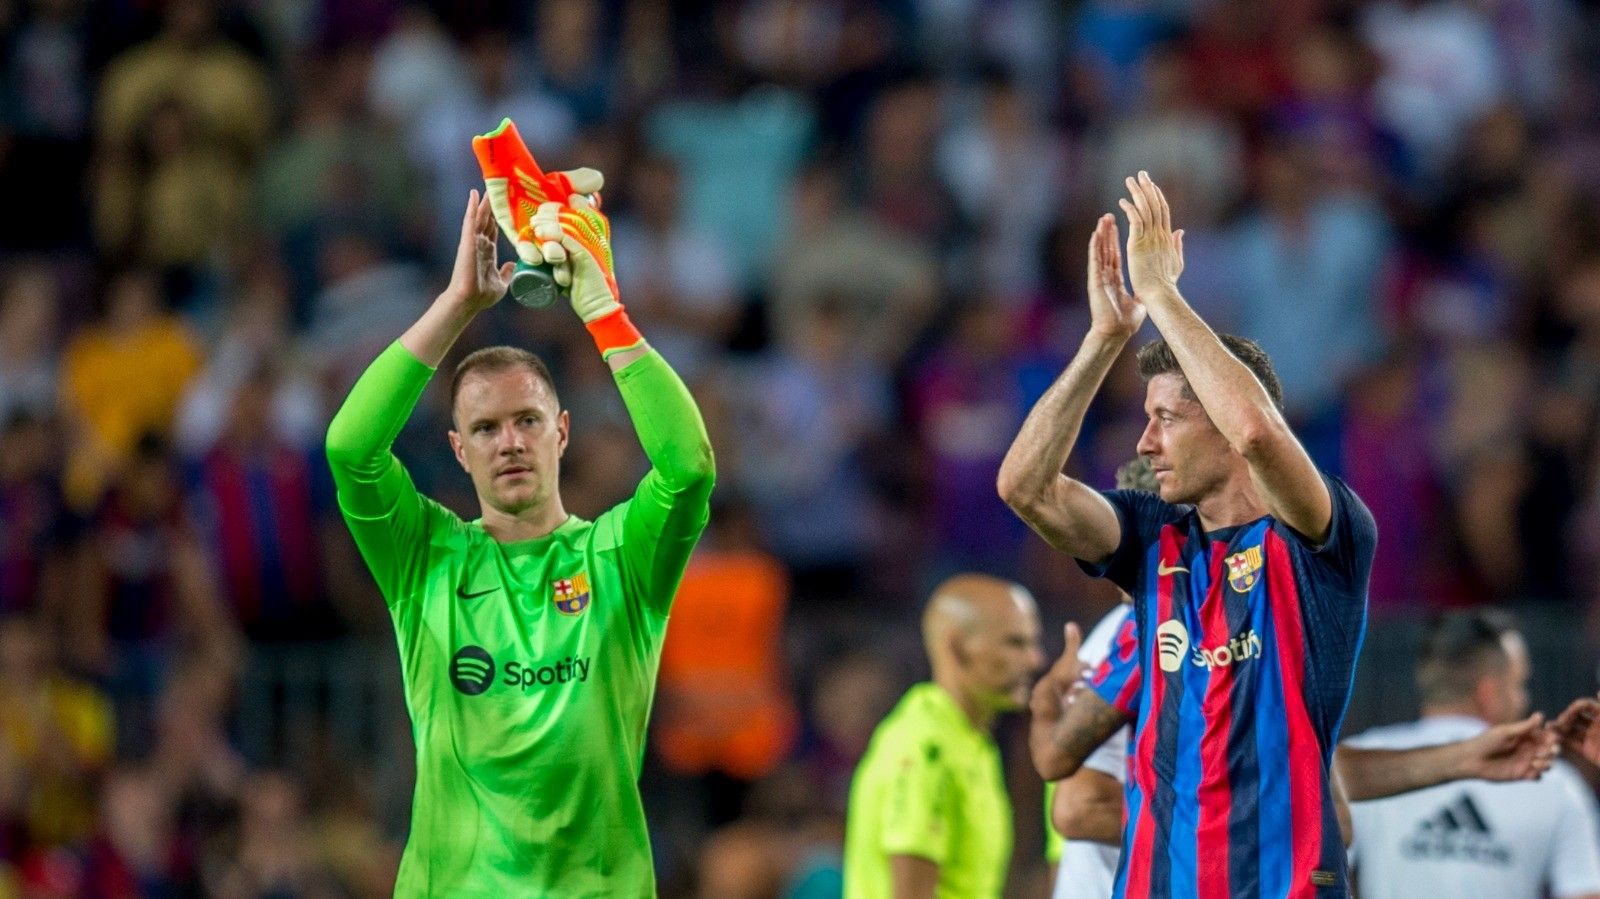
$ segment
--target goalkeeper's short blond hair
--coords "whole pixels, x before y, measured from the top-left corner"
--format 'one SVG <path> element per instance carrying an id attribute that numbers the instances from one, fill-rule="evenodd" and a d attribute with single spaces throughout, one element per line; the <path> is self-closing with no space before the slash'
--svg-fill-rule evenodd
<path id="1" fill-rule="evenodd" d="M 1144 456 L 1138 456 L 1120 466 L 1116 473 L 1116 487 L 1120 489 L 1130 489 L 1158 493 L 1158 485 L 1149 459 Z"/>

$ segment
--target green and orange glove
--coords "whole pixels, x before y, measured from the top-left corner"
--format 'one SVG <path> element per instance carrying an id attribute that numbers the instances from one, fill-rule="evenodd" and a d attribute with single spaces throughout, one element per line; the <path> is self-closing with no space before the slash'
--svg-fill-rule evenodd
<path id="1" fill-rule="evenodd" d="M 546 174 L 534 159 L 513 123 L 507 118 L 493 131 L 476 137 L 471 141 L 485 181 L 485 194 L 500 229 L 514 248 L 518 261 L 511 285 L 513 296 L 520 302 L 538 308 L 555 301 L 559 293 L 552 266 L 546 262 L 535 243 L 531 222 L 540 205 L 549 201 L 564 202 L 574 194 L 596 194 L 603 185 L 603 176 L 592 168 Z M 525 275 L 537 276 L 526 282 L 533 287 L 527 293 L 518 289 Z"/>
<path id="2" fill-rule="evenodd" d="M 532 220 L 533 236 L 544 260 L 553 266 L 556 283 L 568 290 L 573 309 L 583 321 L 604 357 L 636 348 L 643 343 L 643 338 L 629 320 L 622 304 L 615 276 L 608 219 L 599 211 L 599 195 L 572 194 L 565 203 L 547 202 L 539 207 Z"/>

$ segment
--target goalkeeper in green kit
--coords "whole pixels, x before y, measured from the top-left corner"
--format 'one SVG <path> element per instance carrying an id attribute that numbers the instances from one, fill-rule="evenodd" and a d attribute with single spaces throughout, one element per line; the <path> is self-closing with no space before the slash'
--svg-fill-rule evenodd
<path id="1" fill-rule="evenodd" d="M 544 364 L 533 354 L 506 346 L 479 350 L 464 358 L 453 374 L 451 450 L 473 481 L 483 517 L 468 523 L 420 493 L 390 447 L 436 368 L 469 322 L 504 296 L 513 265 L 497 263 L 495 218 L 475 190 L 468 200 L 451 282 L 427 310 L 360 378 L 329 428 L 326 446 L 341 510 L 391 610 L 416 748 L 417 772 L 409 839 L 399 868 L 397 897 L 648 897 L 656 894 L 649 839 L 637 783 L 666 619 L 686 562 L 707 521 L 715 462 L 699 412 L 681 380 L 627 321 L 613 277 L 608 222 L 584 195 L 542 205 L 533 221 L 541 249 L 611 369 L 652 467 L 629 500 L 587 522 L 564 511 L 559 488 L 559 466 L 570 425 Z M 598 172 L 567 172 L 583 195 L 599 190 Z"/>

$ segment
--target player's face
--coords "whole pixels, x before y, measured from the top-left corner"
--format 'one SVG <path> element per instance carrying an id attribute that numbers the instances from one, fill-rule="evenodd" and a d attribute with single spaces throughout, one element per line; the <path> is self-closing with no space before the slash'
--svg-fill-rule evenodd
<path id="1" fill-rule="evenodd" d="M 520 366 L 497 371 L 468 374 L 461 383 L 453 415 L 457 428 L 448 435 L 459 462 L 472 478 L 480 503 L 503 514 L 516 515 L 549 502 L 558 493 L 559 461 L 567 443 L 569 423 L 567 413 L 559 410 L 555 396 L 546 383 L 529 369 Z"/>
<path id="2" fill-rule="evenodd" d="M 1496 676 L 1486 717 L 1493 723 L 1509 723 L 1521 719 L 1527 712 L 1529 704 L 1528 684 L 1531 674 L 1531 665 L 1525 642 L 1520 633 L 1508 632 L 1502 636 L 1502 645 L 1509 663 L 1503 675 Z"/>
<path id="3" fill-rule="evenodd" d="M 1145 408 L 1149 423 L 1138 441 L 1137 452 L 1150 460 L 1161 498 L 1170 503 L 1195 503 L 1225 482 L 1236 454 L 1198 401 L 1190 394 L 1183 376 L 1175 374 L 1160 374 L 1148 382 Z"/>
<path id="4" fill-rule="evenodd" d="M 994 612 L 990 620 L 982 622 L 967 641 L 968 671 L 973 688 L 988 707 L 1001 711 L 1010 711 L 1026 707 L 1034 680 L 1045 663 L 1036 608 L 1032 598 L 1019 594 L 1009 603 Z"/>

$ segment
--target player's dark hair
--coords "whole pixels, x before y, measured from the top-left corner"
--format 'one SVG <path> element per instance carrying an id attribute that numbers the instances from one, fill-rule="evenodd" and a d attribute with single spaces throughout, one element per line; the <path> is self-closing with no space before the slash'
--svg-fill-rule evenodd
<path id="1" fill-rule="evenodd" d="M 1482 675 L 1503 671 L 1510 663 L 1503 644 L 1503 636 L 1516 630 L 1515 620 L 1506 612 L 1491 608 L 1448 612 L 1434 617 L 1425 629 L 1416 664 L 1416 680 L 1422 701 L 1427 705 L 1455 702 L 1470 697 Z"/>
<path id="2" fill-rule="evenodd" d="M 535 376 L 544 382 L 559 407 L 559 400 L 553 378 L 546 364 L 538 355 L 521 348 L 503 345 L 483 348 L 470 353 L 457 364 L 452 377 L 450 393 L 450 406 L 453 411 L 463 379 L 469 374 L 478 373 L 491 374 L 519 367 L 525 367 L 533 372 Z"/>
<path id="3" fill-rule="evenodd" d="M 1264 387 L 1274 405 L 1281 411 L 1283 407 L 1282 387 L 1268 354 L 1256 343 L 1250 339 L 1231 334 L 1219 333 L 1218 337 L 1228 351 L 1251 371 Z M 1137 353 L 1138 376 L 1146 383 L 1159 374 L 1184 374 L 1176 356 L 1164 339 L 1157 338 L 1142 346 Z M 1186 383 L 1184 391 L 1193 397 L 1193 391 Z"/>

